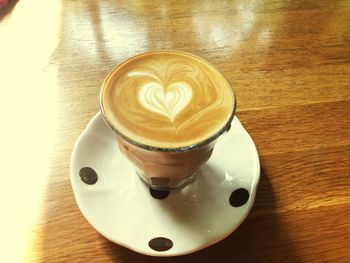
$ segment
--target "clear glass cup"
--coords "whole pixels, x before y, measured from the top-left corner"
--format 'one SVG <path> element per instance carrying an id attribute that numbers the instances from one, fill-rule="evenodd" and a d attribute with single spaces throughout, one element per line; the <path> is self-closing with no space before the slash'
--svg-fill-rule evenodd
<path id="1" fill-rule="evenodd" d="M 217 138 L 222 134 L 230 129 L 231 122 L 235 113 L 236 101 L 234 98 L 232 113 L 227 122 L 223 124 L 223 128 L 215 134 L 198 143 L 193 145 L 175 148 L 159 148 L 144 144 L 141 142 L 137 142 L 129 138 L 116 129 L 109 120 L 106 114 L 103 106 L 102 91 L 107 82 L 108 77 L 114 73 L 119 68 L 117 67 L 108 75 L 102 86 L 100 100 L 100 110 L 105 121 L 115 134 L 117 142 L 121 151 L 131 162 L 134 166 L 137 174 L 143 181 L 153 189 L 160 190 L 171 190 L 180 189 L 195 180 L 196 174 L 196 170 L 209 159 L 213 151 Z M 204 61 L 215 68 L 217 68 L 202 58 L 192 55 Z M 236 96 L 232 89 L 233 97 Z M 224 78 L 225 76 L 221 73 Z"/>

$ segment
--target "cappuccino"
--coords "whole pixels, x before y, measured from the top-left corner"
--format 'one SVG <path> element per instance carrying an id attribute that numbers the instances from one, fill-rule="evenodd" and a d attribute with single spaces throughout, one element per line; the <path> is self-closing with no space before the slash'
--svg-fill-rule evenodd
<path id="1" fill-rule="evenodd" d="M 235 99 L 231 86 L 225 77 L 213 65 L 198 57 L 184 52 L 168 51 L 160 51 L 141 54 L 122 63 L 111 72 L 104 82 L 101 94 L 101 109 L 109 123 L 120 135 L 132 142 L 156 148 L 164 148 L 171 149 L 192 146 L 211 138 L 224 129 L 234 114 Z"/>

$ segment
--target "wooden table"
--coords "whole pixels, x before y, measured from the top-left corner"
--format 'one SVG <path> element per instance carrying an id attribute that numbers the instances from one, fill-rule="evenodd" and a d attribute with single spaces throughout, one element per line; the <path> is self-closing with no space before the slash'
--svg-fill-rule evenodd
<path id="1" fill-rule="evenodd" d="M 1 11 L 0 36 L 1 138 L 1 262 L 350 262 L 350 1 L 321 0 L 299 1 L 162 1 L 26 1 L 12 1 L 6 9 Z M 238 103 L 237 115 L 256 143 L 261 159 L 261 179 L 254 207 L 247 219 L 237 231 L 221 242 L 205 250 L 183 257 L 163 259 L 141 255 L 107 241 L 94 230 L 83 217 L 75 202 L 69 178 L 69 163 L 73 144 L 88 122 L 98 110 L 99 89 L 106 74 L 117 64 L 129 57 L 144 51 L 170 49 L 188 51 L 208 59 L 226 74 L 236 91 Z"/>

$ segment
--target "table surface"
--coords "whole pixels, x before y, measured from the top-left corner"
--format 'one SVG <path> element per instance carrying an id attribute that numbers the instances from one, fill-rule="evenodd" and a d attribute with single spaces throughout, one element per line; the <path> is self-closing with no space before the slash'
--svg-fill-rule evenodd
<path id="1" fill-rule="evenodd" d="M 0 11 L 1 165 L 1 245 L 0 262 L 255 262 L 350 262 L 350 21 L 350 1 L 313 0 L 289 1 L 282 0 L 264 1 L 107 1 L 28 1 L 10 2 L 6 9 Z M 202 251 L 182 257 L 162 259 L 141 255 L 107 241 L 90 226 L 80 212 L 75 202 L 69 178 L 69 163 L 73 144 L 88 122 L 98 110 L 99 89 L 104 78 L 114 66 L 129 57 L 145 51 L 165 49 L 188 51 L 208 59 L 224 72 L 233 85 L 238 101 L 237 115 L 256 143 L 261 158 L 261 179 L 254 207 L 246 220 L 237 231 L 224 240 Z"/>

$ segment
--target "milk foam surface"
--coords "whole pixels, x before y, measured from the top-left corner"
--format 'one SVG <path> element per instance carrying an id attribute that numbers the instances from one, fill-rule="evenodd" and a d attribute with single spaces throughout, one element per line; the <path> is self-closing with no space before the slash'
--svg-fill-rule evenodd
<path id="1" fill-rule="evenodd" d="M 110 123 L 121 133 L 132 140 L 149 146 L 174 148 L 188 146 L 202 141 L 212 136 L 222 129 L 232 115 L 234 107 L 234 96 L 230 85 L 224 76 L 211 65 L 199 58 L 188 53 L 166 51 L 168 52 L 158 52 L 146 53 L 130 59 L 120 65 L 109 75 L 105 81 L 101 96 L 103 110 Z"/>

